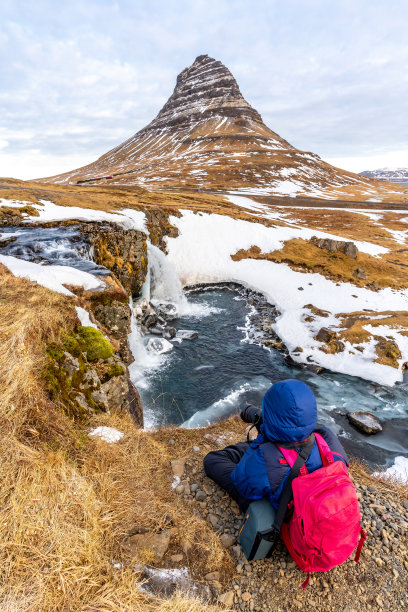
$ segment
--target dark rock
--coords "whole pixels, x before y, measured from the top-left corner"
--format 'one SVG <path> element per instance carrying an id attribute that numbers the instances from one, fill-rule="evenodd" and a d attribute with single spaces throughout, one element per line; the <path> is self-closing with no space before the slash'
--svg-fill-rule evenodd
<path id="1" fill-rule="evenodd" d="M 337 333 L 325 327 L 322 327 L 315 336 L 314 339 L 321 342 L 328 343 L 337 338 Z"/>
<path id="2" fill-rule="evenodd" d="M 167 320 L 173 320 L 177 318 L 178 318 L 179 314 L 177 307 L 173 304 L 169 303 L 161 303 L 156 306 L 156 312 L 162 317 Z"/>
<path id="3" fill-rule="evenodd" d="M 356 246 L 353 242 L 345 241 L 338 241 L 330 239 L 316 238 L 318 237 L 314 236 L 309 241 L 314 244 L 318 247 L 334 253 L 340 252 L 351 258 L 356 259 L 358 255 L 358 250 Z"/>
<path id="4" fill-rule="evenodd" d="M 148 329 L 156 325 L 158 318 L 157 314 L 153 312 L 154 313 L 149 313 L 145 315 L 142 319 L 142 324 Z"/>
<path id="5" fill-rule="evenodd" d="M 94 308 L 93 313 L 96 319 L 102 326 L 108 330 L 109 336 L 113 338 L 119 342 L 119 353 L 122 360 L 128 365 L 133 360 L 128 345 L 128 335 L 130 332 L 130 322 L 131 314 L 129 306 L 127 302 L 122 302 L 115 300 L 108 304 L 99 304 Z"/>
<path id="6" fill-rule="evenodd" d="M 13 237 L 0 239 L 0 248 L 2 248 L 6 247 L 17 240 L 17 237 L 15 236 L 11 236 Z"/>
<path id="7" fill-rule="evenodd" d="M 312 364 L 308 363 L 310 364 L 305 364 L 305 368 L 310 371 L 315 372 L 313 373 L 319 374 L 325 370 L 323 367 L 316 364 Z"/>
<path id="8" fill-rule="evenodd" d="M 291 355 L 286 355 L 284 359 L 284 360 L 288 365 L 296 367 L 302 367 L 302 364 L 294 360 Z"/>
<path id="9" fill-rule="evenodd" d="M 367 275 L 364 270 L 360 268 L 356 268 L 353 273 L 353 277 L 354 276 L 359 279 L 364 280 L 368 279 L 367 278 Z"/>
<path id="10" fill-rule="evenodd" d="M 171 338 L 175 337 L 177 331 L 174 327 L 166 326 L 163 332 L 163 337 L 167 339 L 171 339 Z"/>
<path id="11" fill-rule="evenodd" d="M 374 415 L 368 412 L 358 411 L 354 411 L 347 414 L 350 423 L 360 430 L 368 434 L 373 434 L 378 433 L 382 431 L 382 427 L 380 422 L 378 418 Z"/>
<path id="12" fill-rule="evenodd" d="M 177 330 L 176 334 L 176 338 L 179 338 L 183 340 L 190 340 L 194 339 L 198 337 L 198 332 L 190 330 Z"/>
<path id="13" fill-rule="evenodd" d="M 130 380 L 128 380 L 128 384 L 127 403 L 129 407 L 129 411 L 133 418 L 136 424 L 140 427 L 144 427 L 143 408 L 142 401 L 139 393 Z"/>

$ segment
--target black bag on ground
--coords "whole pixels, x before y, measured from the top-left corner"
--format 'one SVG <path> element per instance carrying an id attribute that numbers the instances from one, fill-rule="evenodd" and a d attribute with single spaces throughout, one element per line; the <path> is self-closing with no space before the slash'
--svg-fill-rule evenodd
<path id="1" fill-rule="evenodd" d="M 272 530 L 275 518 L 275 511 L 268 499 L 265 498 L 261 500 L 252 502 L 248 507 L 246 512 L 244 521 L 239 532 L 239 541 L 245 556 L 249 561 L 261 559 L 270 555 L 274 547 L 274 541 L 267 540 L 262 534 L 268 535 Z"/>

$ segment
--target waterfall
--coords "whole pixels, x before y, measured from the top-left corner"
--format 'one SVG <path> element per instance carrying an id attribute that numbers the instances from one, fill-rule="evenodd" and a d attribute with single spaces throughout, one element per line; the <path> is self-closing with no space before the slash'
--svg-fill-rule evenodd
<path id="1" fill-rule="evenodd" d="M 148 276 L 150 299 L 157 302 L 159 301 L 174 304 L 177 308 L 179 313 L 183 313 L 187 307 L 187 300 L 183 293 L 182 285 L 173 266 L 164 253 L 157 247 L 148 243 L 148 253 L 149 269 Z"/>

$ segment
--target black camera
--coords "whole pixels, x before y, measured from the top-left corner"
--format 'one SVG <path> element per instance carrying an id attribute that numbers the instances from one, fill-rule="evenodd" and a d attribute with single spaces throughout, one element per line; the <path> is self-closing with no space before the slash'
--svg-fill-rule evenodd
<path id="1" fill-rule="evenodd" d="M 246 423 L 251 423 L 255 426 L 258 431 L 260 431 L 260 427 L 262 423 L 262 408 L 257 407 L 250 404 L 246 404 L 241 407 L 240 414 L 241 419 Z"/>

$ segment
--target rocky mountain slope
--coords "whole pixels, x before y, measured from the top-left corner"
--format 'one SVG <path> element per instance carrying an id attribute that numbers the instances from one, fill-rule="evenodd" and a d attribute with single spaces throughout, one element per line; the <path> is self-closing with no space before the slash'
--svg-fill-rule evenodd
<path id="1" fill-rule="evenodd" d="M 360 176 L 384 180 L 396 183 L 408 183 L 408 168 L 398 168 L 396 169 L 384 168 L 381 169 L 371 170 L 364 171 L 360 173 Z"/>
<path id="2" fill-rule="evenodd" d="M 153 121 L 125 142 L 102 156 L 95 162 L 71 172 L 48 178 L 45 182 L 82 184 L 99 182 L 111 184 L 134 185 L 158 188 L 169 187 L 224 191 L 247 192 L 254 194 L 274 194 L 294 196 L 302 194 L 343 199 L 353 197 L 357 192 L 362 200 L 378 195 L 381 186 L 357 175 L 333 167 L 322 160 L 315 154 L 298 150 L 265 125 L 260 115 L 243 97 L 233 74 L 220 62 L 203 54 L 178 75 L 174 92 Z"/>

